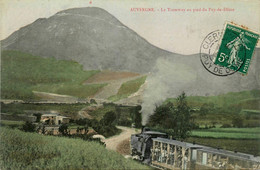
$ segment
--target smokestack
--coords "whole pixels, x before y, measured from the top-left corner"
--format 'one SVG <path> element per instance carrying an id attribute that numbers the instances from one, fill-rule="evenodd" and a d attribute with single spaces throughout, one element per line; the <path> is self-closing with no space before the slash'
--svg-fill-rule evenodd
<path id="1" fill-rule="evenodd" d="M 145 126 L 142 125 L 141 132 L 142 133 L 143 133 Z"/>

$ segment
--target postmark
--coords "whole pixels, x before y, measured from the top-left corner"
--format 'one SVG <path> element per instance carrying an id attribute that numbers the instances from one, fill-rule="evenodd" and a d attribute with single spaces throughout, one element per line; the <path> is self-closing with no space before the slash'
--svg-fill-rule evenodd
<path id="1" fill-rule="evenodd" d="M 216 75 L 217 76 L 225 76 L 233 74 L 237 71 L 234 70 L 229 69 L 231 68 L 222 67 L 224 66 L 214 64 L 215 59 L 218 52 L 219 39 L 220 39 L 222 35 L 222 31 L 220 30 L 215 30 L 207 35 L 204 39 L 201 45 L 200 50 L 200 59 L 202 64 L 206 70 L 207 70 L 212 74 Z"/>
<path id="2" fill-rule="evenodd" d="M 248 30 L 249 29 L 232 23 L 226 23 L 223 34 L 222 35 L 218 51 L 216 56 L 214 60 L 214 64 L 221 66 L 225 68 L 229 68 L 231 70 L 240 72 L 243 74 L 247 74 L 248 70 L 254 50 L 257 43 L 258 42 L 259 34 L 255 32 Z"/>

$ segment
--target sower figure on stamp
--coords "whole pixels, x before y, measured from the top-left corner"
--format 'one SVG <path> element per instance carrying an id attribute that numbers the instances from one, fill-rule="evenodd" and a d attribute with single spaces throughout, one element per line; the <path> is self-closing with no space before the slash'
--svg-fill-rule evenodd
<path id="1" fill-rule="evenodd" d="M 235 38 L 233 41 L 229 42 L 226 46 L 230 49 L 231 49 L 231 51 L 229 57 L 228 64 L 230 64 L 229 67 L 233 65 L 233 66 L 237 66 L 241 63 L 242 62 L 237 60 L 239 60 L 238 54 L 240 50 L 240 49 L 243 45 L 247 50 L 250 50 L 250 48 L 248 48 L 245 42 L 250 42 L 245 38 L 244 33 L 245 32 L 241 32 L 239 36 L 240 37 Z M 239 63 L 237 62 L 241 62 Z"/>

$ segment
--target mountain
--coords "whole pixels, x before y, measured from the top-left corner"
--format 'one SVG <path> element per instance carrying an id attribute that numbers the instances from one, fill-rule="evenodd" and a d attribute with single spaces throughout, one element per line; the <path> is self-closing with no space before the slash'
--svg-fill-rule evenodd
<path id="1" fill-rule="evenodd" d="M 158 57 L 170 55 L 171 53 L 160 49 L 152 45 L 133 31 L 123 24 L 110 14 L 101 8 L 91 7 L 84 8 L 77 8 L 65 10 L 57 13 L 49 18 L 42 18 L 37 20 L 33 23 L 22 28 L 14 33 L 6 39 L 2 41 L 2 46 L 4 50 L 6 49 L 17 50 L 33 54 L 33 55 L 45 57 L 54 57 L 58 59 L 73 60 L 78 62 L 83 65 L 85 70 L 91 70 L 95 69 L 104 70 L 104 69 L 129 71 L 143 73 L 150 71 Z"/>
<path id="2" fill-rule="evenodd" d="M 105 70 L 124 71 L 142 73 L 148 74 L 147 83 L 147 87 L 144 91 L 144 101 L 149 107 L 154 104 L 169 97 L 175 97 L 184 91 L 189 95 L 214 95 L 229 92 L 236 92 L 260 88 L 260 67 L 256 67 L 260 65 L 260 50 L 256 49 L 247 75 L 243 76 L 237 73 L 229 76 L 223 77 L 216 76 L 208 72 L 201 64 L 199 54 L 189 55 L 185 55 L 177 54 L 166 51 L 154 46 L 141 37 L 103 9 L 94 7 L 89 7 L 85 8 L 75 8 L 62 11 L 48 18 L 40 19 L 36 20 L 35 22 L 20 29 L 1 42 L 4 50 L 16 50 L 43 57 L 54 57 L 61 60 L 71 60 L 76 61 L 83 66 L 85 70 Z"/>

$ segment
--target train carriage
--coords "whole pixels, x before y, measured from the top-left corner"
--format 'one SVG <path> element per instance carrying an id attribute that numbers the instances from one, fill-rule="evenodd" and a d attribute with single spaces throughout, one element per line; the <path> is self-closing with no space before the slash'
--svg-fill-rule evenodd
<path id="1" fill-rule="evenodd" d="M 153 145 L 151 151 L 151 155 L 152 159 L 151 161 L 151 165 L 156 166 L 161 168 L 172 169 L 199 169 L 197 170 L 206 169 L 250 169 L 255 170 L 260 169 L 260 161 L 259 157 L 255 157 L 252 155 L 243 153 L 235 152 L 204 146 L 170 139 L 162 138 L 153 138 Z"/>
<path id="2" fill-rule="evenodd" d="M 191 143 L 184 142 L 168 138 L 167 134 L 159 132 L 151 131 L 147 128 L 144 128 L 140 134 L 136 134 L 131 136 L 131 144 L 132 156 L 140 160 L 144 163 L 161 168 L 166 169 L 183 169 L 181 170 L 190 169 L 228 169 L 235 169 L 239 170 L 245 169 L 256 170 L 260 169 L 260 157 L 256 157 L 252 155 L 243 153 L 229 151 Z"/>

